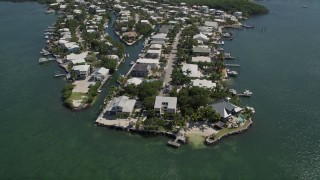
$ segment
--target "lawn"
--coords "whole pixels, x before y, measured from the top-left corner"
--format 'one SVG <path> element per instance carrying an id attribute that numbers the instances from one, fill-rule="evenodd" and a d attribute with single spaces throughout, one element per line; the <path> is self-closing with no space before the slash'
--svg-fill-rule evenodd
<path id="1" fill-rule="evenodd" d="M 237 128 L 224 128 L 220 130 L 219 131 L 215 136 L 215 139 L 218 139 L 223 136 L 229 133 L 235 132 L 241 130 L 245 129 L 249 126 L 251 121 L 249 120 L 247 120 L 244 125 Z"/>
<path id="2" fill-rule="evenodd" d="M 76 92 L 72 92 L 71 96 L 69 98 L 70 101 L 75 101 L 82 100 L 82 102 L 85 102 L 87 100 L 87 96 L 86 93 Z"/>

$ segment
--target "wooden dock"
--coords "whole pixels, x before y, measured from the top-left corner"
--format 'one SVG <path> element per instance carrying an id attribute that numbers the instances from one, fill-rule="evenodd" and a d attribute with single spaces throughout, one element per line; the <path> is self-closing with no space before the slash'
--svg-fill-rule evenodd
<path id="1" fill-rule="evenodd" d="M 225 64 L 225 66 L 230 67 L 240 67 L 240 64 Z"/>

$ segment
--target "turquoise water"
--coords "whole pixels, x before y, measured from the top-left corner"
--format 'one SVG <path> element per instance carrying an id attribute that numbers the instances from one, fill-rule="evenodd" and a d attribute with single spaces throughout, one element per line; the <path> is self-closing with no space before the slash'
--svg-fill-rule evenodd
<path id="1" fill-rule="evenodd" d="M 44 45 L 43 31 L 57 19 L 52 15 L 44 15 L 42 5 L 34 3 L 15 3 L 0 2 L 0 109 L 0 179 L 152 179 L 320 179 L 319 149 L 320 141 L 318 117 L 319 117 L 318 97 L 320 72 L 320 42 L 318 18 L 320 14 L 320 1 L 270 1 L 261 2 L 271 10 L 269 15 L 251 18 L 246 23 L 258 27 L 251 30 L 235 31 L 235 40 L 227 43 L 224 48 L 231 51 L 238 58 L 240 75 L 232 84 L 238 90 L 250 89 L 255 94 L 249 99 L 243 99 L 242 103 L 255 107 L 256 112 L 253 128 L 243 135 L 232 137 L 215 146 L 209 147 L 187 145 L 177 150 L 166 146 L 167 139 L 163 137 L 145 137 L 97 127 L 93 123 L 99 112 L 99 107 L 108 89 L 108 85 L 116 79 L 109 81 L 96 104 L 88 110 L 75 113 L 64 108 L 60 99 L 64 80 L 53 78 L 54 72 L 60 68 L 54 63 L 38 65 L 39 52 Z M 118 68 L 125 72 L 129 67 L 130 60 Z M 141 43 L 127 50 L 132 52 L 140 50 Z M 309 8 L 301 8 L 301 4 L 307 4 Z M 263 27 L 267 27 L 265 32 L 258 31 Z"/>

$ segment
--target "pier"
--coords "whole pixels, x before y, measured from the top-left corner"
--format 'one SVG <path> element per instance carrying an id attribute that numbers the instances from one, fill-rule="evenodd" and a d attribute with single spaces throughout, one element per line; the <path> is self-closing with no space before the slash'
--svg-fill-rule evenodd
<path id="1" fill-rule="evenodd" d="M 230 67 L 240 67 L 240 64 L 225 64 L 225 66 Z"/>

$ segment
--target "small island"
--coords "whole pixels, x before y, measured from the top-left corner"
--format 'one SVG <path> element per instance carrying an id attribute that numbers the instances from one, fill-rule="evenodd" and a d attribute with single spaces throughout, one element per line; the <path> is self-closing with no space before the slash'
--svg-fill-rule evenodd
<path id="1" fill-rule="evenodd" d="M 109 91 L 101 108 L 101 113 L 96 120 L 97 125 L 139 133 L 156 134 L 169 136 L 168 145 L 179 147 L 181 143 L 185 143 L 195 137 L 200 137 L 205 144 L 214 144 L 228 136 L 246 131 L 253 123 L 254 108 L 241 106 L 240 97 L 249 98 L 253 94 L 248 89 L 238 94 L 236 90 L 228 88 L 228 79 L 238 77 L 237 69 L 240 65 L 232 62 L 236 57 L 232 56 L 230 52 L 225 52 L 223 48 L 224 42 L 234 40 L 233 30 L 255 27 L 241 23 L 250 15 L 267 13 L 266 8 L 247 1 L 238 1 L 231 6 L 229 1 L 220 0 L 210 4 L 192 1 L 180 2 L 178 0 L 166 2 L 148 1 L 111 1 L 105 2 L 67 1 L 61 0 L 48 4 L 46 13 L 56 12 L 59 16 L 57 22 L 46 30 L 47 47 L 41 51 L 42 56 L 38 63 L 44 63 L 53 60 L 57 61 L 64 71 L 63 73 L 57 72 L 54 77 L 66 77 L 68 82 L 62 91 L 65 105 L 74 110 L 80 110 L 88 107 L 94 103 L 97 96 L 106 82 L 111 78 L 117 78 L 116 83 L 109 83 Z M 141 49 L 133 54 L 128 53 L 128 49 L 132 48 L 139 42 L 143 42 Z M 117 72 L 128 67 L 128 71 L 120 76 Z M 129 62 L 129 57 L 138 57 Z M 121 62 L 126 64 L 120 67 Z M 253 7 L 248 9 L 243 7 Z"/>

